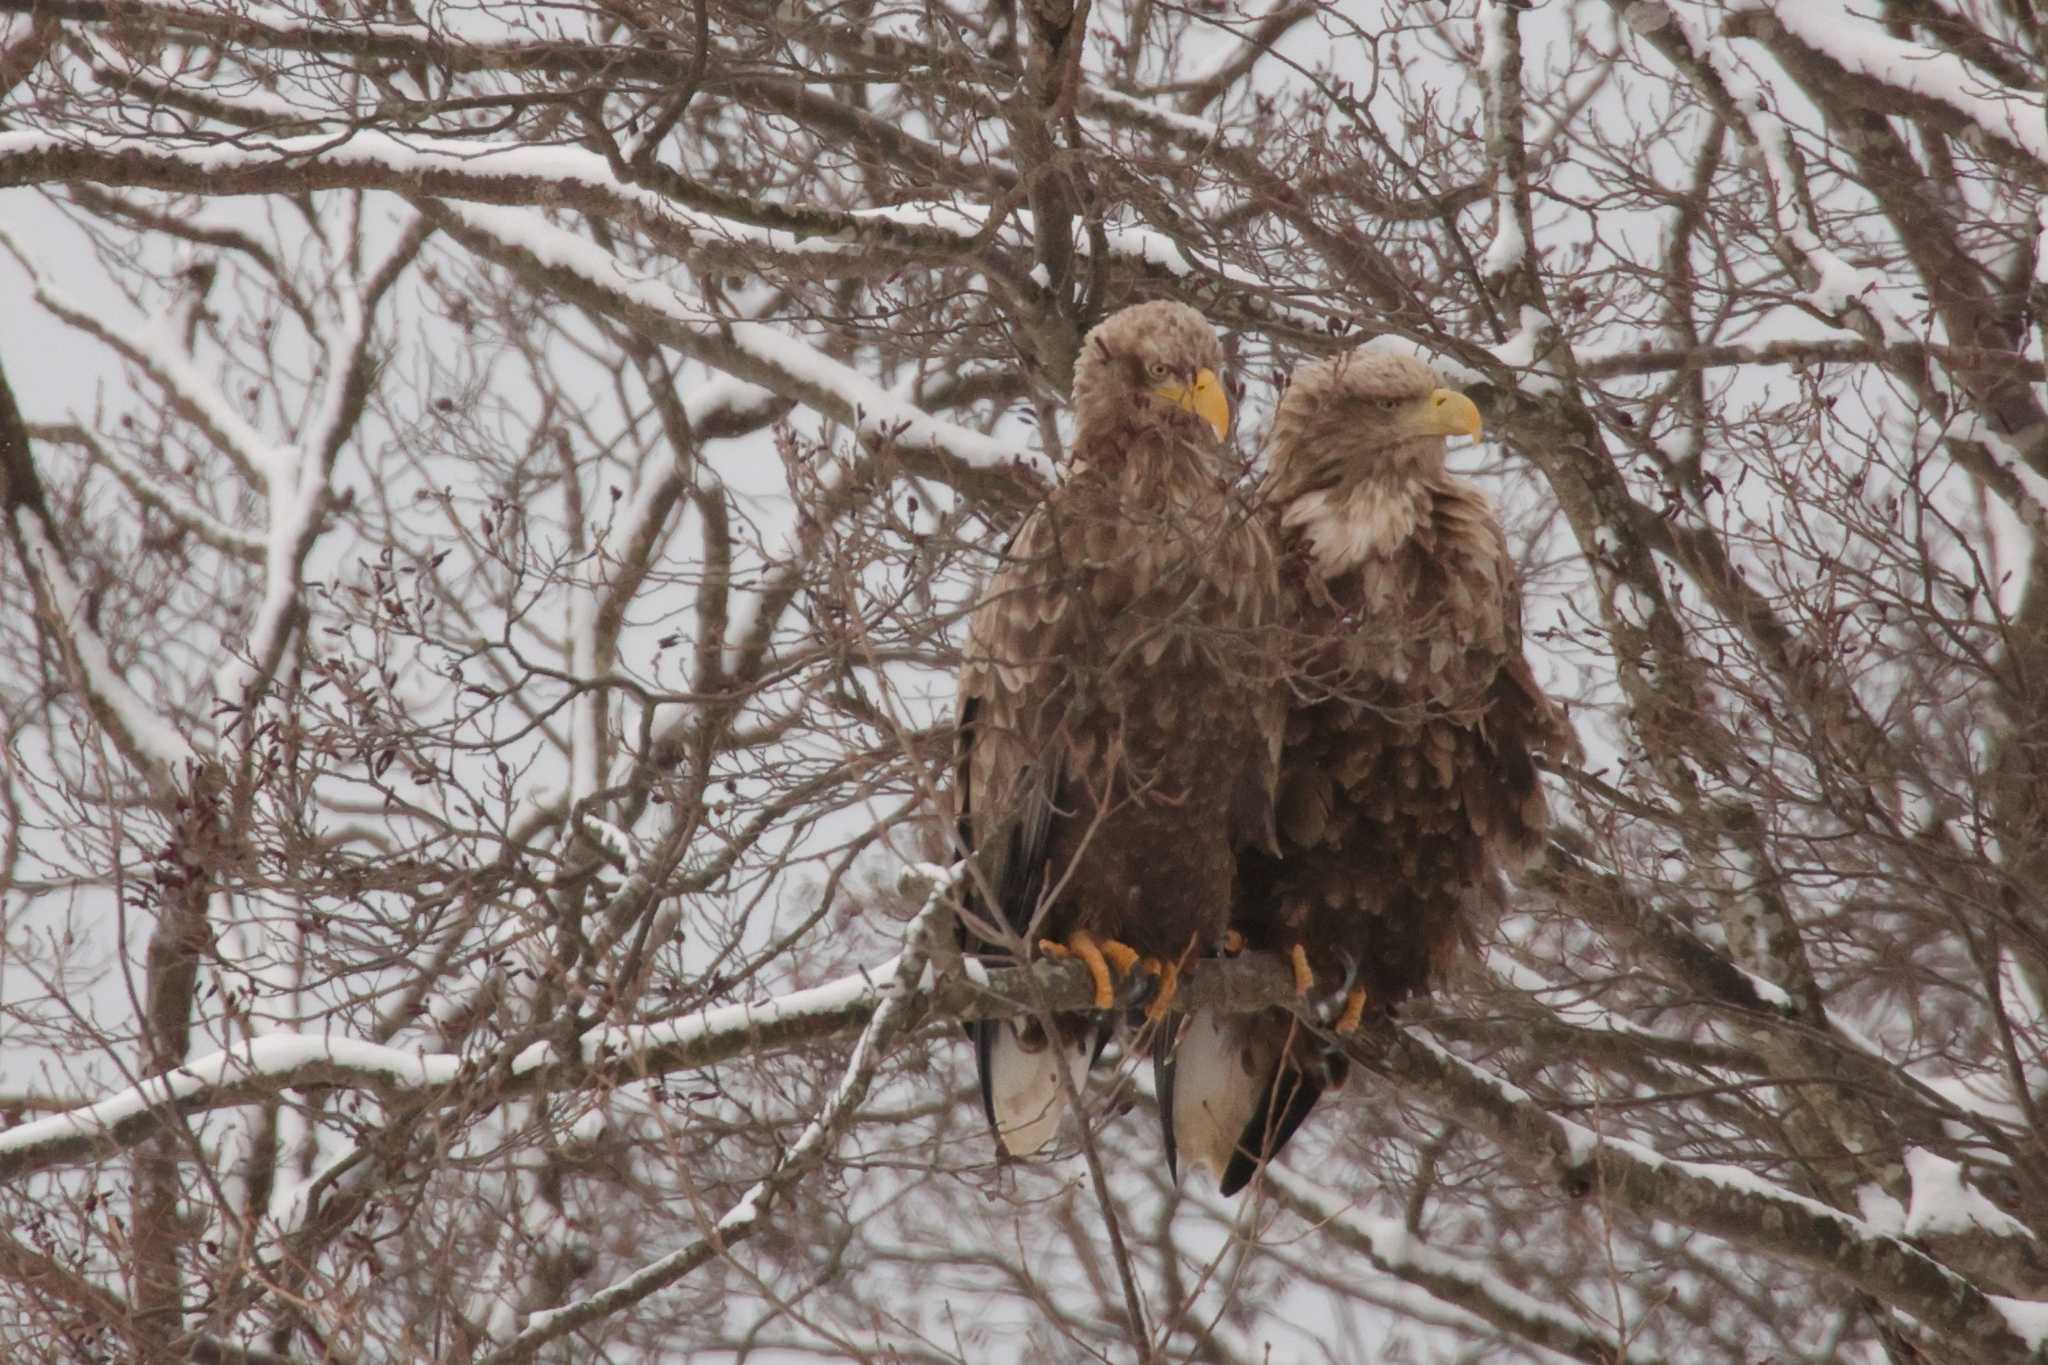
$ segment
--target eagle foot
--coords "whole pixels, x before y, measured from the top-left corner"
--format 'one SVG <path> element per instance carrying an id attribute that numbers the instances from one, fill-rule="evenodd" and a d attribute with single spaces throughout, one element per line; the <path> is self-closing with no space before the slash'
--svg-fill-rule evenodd
<path id="1" fill-rule="evenodd" d="M 1290 946 L 1288 954 L 1293 971 L 1295 989 L 1297 997 L 1305 998 L 1313 992 L 1315 984 L 1314 974 L 1309 965 L 1305 949 L 1299 942 Z"/>
<path id="2" fill-rule="evenodd" d="M 1047 957 L 1055 959 L 1078 958 L 1088 970 L 1094 987 L 1093 1009 L 1110 1010 L 1115 1000 L 1111 968 L 1114 961 L 1126 976 L 1138 961 L 1138 955 L 1126 945 L 1114 939 L 1099 942 L 1089 931 L 1077 930 L 1063 943 L 1049 939 L 1040 939 L 1038 947 Z"/>
<path id="3" fill-rule="evenodd" d="M 1115 938 L 1101 941 L 1098 946 L 1103 956 L 1118 975 L 1128 978 L 1139 965 L 1141 956 L 1133 949 Z"/>
<path id="4" fill-rule="evenodd" d="M 1342 1037 L 1358 1032 L 1368 1000 L 1366 989 L 1355 985 L 1347 992 L 1342 1010 L 1333 1024 L 1333 1031 Z"/>
<path id="5" fill-rule="evenodd" d="M 1157 977 L 1157 985 L 1152 998 L 1144 1008 L 1144 1017 L 1153 1024 L 1159 1024 L 1170 1011 L 1178 993 L 1179 965 L 1173 962 L 1147 958 L 1138 963 L 1138 970 Z"/>

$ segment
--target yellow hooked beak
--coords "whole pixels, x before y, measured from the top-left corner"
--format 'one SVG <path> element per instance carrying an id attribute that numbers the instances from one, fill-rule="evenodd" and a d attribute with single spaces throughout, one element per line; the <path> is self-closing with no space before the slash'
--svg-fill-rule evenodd
<path id="1" fill-rule="evenodd" d="M 1481 415 L 1475 403 L 1463 394 L 1446 388 L 1437 388 L 1428 398 L 1429 422 L 1431 429 L 1444 435 L 1480 436 L 1483 428 Z"/>
<path id="2" fill-rule="evenodd" d="M 1154 392 L 1185 410 L 1207 421 L 1214 430 L 1219 440 L 1226 439 L 1230 425 L 1230 411 L 1228 401 L 1220 380 L 1213 370 L 1204 367 L 1197 373 L 1191 386 L 1171 381 L 1156 386 Z"/>

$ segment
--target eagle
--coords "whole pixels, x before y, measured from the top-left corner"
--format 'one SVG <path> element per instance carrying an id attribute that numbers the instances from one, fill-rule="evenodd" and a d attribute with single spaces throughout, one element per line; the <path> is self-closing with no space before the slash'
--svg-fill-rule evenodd
<path id="1" fill-rule="evenodd" d="M 1038 1152 L 1055 1136 L 1066 1101 L 1107 1039 L 1118 994 L 1112 974 L 1157 978 L 1145 1015 L 1163 1037 L 1182 965 L 1212 952 L 1229 927 L 1236 862 L 1247 847 L 1270 846 L 1283 705 L 1271 636 L 1278 606 L 1278 562 L 1223 443 L 1230 419 L 1219 339 L 1199 311 L 1165 300 L 1129 306 L 1106 318 L 1083 338 L 1073 380 L 1074 438 L 1062 478 L 1021 526 L 971 617 L 958 688 L 956 802 L 958 840 L 972 860 L 962 922 L 967 945 L 976 952 L 1078 957 L 1093 977 L 1095 1015 L 1046 1025 L 1034 1017 L 971 1024 L 984 1111 L 1003 1148 L 1014 1157 Z"/>
<path id="2" fill-rule="evenodd" d="M 1369 346 L 1299 368 L 1274 413 L 1260 498 L 1280 556 L 1287 710 L 1276 802 L 1277 852 L 1248 848 L 1238 867 L 1232 927 L 1250 948 L 1286 955 L 1303 998 L 1324 982 L 1344 993 L 1335 1032 L 1354 1032 L 1366 1014 L 1428 990 L 1503 901 L 1502 873 L 1520 871 L 1541 851 L 1549 818 L 1536 760 L 1560 758 L 1576 747 L 1566 718 L 1539 686 L 1523 653 L 1518 576 L 1490 501 L 1478 486 L 1445 470 L 1446 437 L 1480 435 L 1480 411 L 1415 358 Z M 1169 1137 L 1231 1196 L 1290 1138 L 1324 1090 L 1344 1080 L 1345 1058 L 1304 1031 L 1290 1011 L 1229 1016 L 1198 1012 L 1186 1022 Z"/>

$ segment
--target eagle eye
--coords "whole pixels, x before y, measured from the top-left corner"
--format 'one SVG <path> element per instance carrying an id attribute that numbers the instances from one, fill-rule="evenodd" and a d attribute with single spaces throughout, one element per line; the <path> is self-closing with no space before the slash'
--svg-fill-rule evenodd
<path id="1" fill-rule="evenodd" d="M 1377 400 L 1377 406 L 1383 410 L 1390 411 L 1397 409 L 1401 404 L 1402 400 L 1396 397 L 1384 397 Z"/>
<path id="2" fill-rule="evenodd" d="M 1151 360 L 1146 366 L 1147 373 L 1154 379 L 1165 379 L 1170 373 L 1170 368 L 1165 362 L 1158 360 Z"/>

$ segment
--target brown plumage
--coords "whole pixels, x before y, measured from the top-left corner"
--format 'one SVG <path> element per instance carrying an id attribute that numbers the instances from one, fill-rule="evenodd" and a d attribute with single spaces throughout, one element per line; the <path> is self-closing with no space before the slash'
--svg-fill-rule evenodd
<path id="1" fill-rule="evenodd" d="M 1180 304 L 1149 302 L 1114 313 L 1084 338 L 1073 387 L 1077 427 L 1071 463 L 1057 487 L 1023 524 L 974 615 L 960 681 L 959 830 L 976 861 L 968 917 L 972 947 L 1033 953 L 1043 939 L 1090 954 L 1097 943 L 1126 971 L 1138 957 L 1168 966 L 1209 951 L 1227 929 L 1236 859 L 1249 844 L 1269 843 L 1282 704 L 1270 662 L 1278 570 L 1266 530 L 1252 517 L 1220 440 L 1229 418 L 1219 381 L 1221 346 L 1201 314 Z M 1063 1021 L 1057 1040 L 1028 1018 L 972 1027 L 989 1122 L 1012 1153 L 1033 1153 L 1052 1139 L 1063 1109 L 1058 1066 L 1079 1082 L 1101 1021 Z M 1110 1006 L 1108 978 L 1098 974 L 1098 1008 Z M 1172 971 L 1164 971 L 1159 1004 L 1171 999 Z"/>
<path id="2" fill-rule="evenodd" d="M 1300 368 L 1275 413 L 1263 499 L 1281 553 L 1290 696 L 1277 806 L 1278 856 L 1251 852 L 1240 864 L 1235 925 L 1253 947 L 1293 954 L 1320 982 L 1350 991 L 1343 1025 L 1355 1027 L 1360 1008 L 1384 1009 L 1429 987 L 1501 903 L 1501 873 L 1519 871 L 1541 851 L 1549 818 L 1534 756 L 1558 756 L 1574 746 L 1566 720 L 1537 686 L 1522 649 L 1519 587 L 1503 534 L 1483 491 L 1444 470 L 1446 435 L 1478 435 L 1479 412 L 1414 359 L 1367 348 Z M 1212 1083 L 1198 1096 L 1184 1081 L 1174 1119 L 1178 1141 L 1233 1194 L 1291 1135 L 1325 1087 L 1342 1079 L 1342 1057 L 1321 1052 L 1284 1011 L 1193 1021 L 1182 1051 L 1183 1076 L 1200 1048 Z"/>

